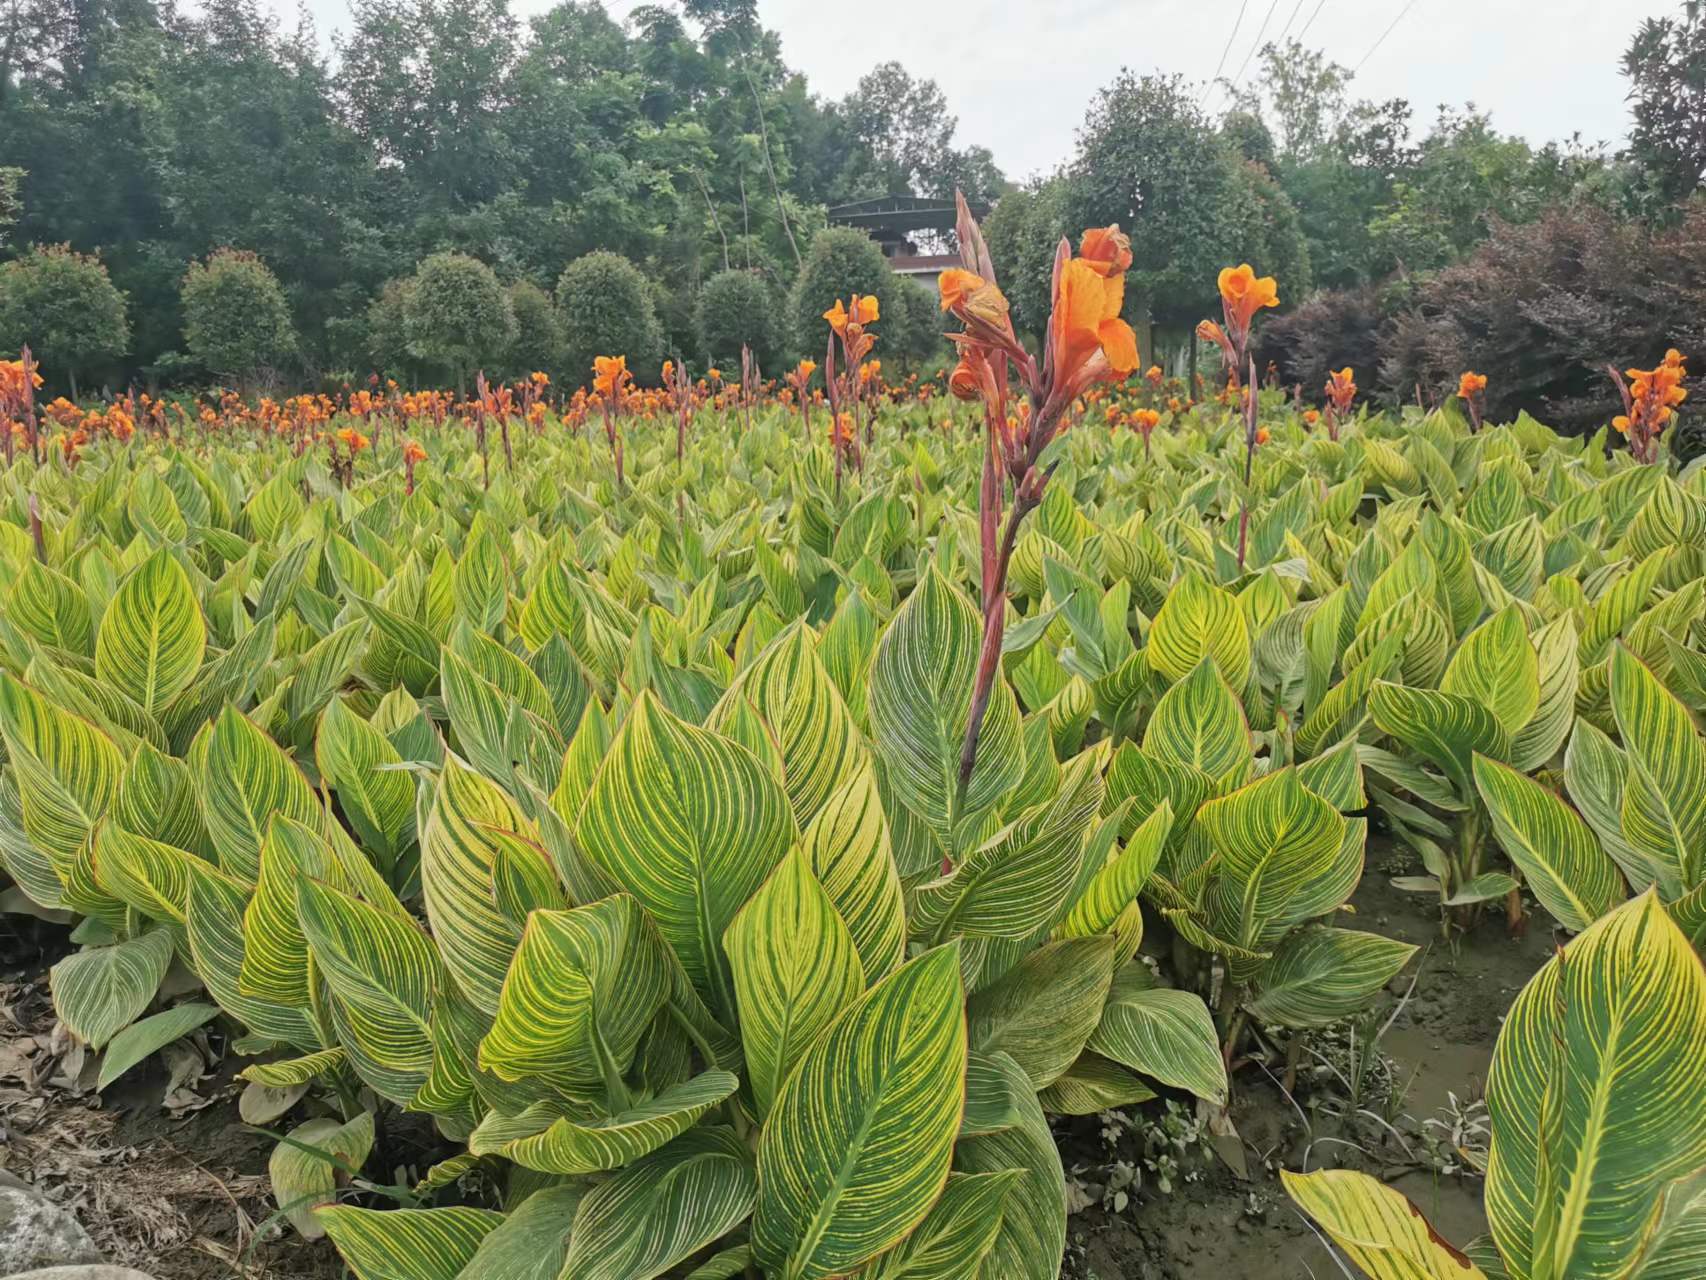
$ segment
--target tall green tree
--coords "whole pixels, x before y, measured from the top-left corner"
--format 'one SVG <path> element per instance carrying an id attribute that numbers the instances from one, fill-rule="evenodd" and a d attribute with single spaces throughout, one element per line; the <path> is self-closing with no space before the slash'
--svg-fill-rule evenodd
<path id="1" fill-rule="evenodd" d="M 126 348 L 130 334 L 125 297 L 112 283 L 100 259 L 60 246 L 37 246 L 15 260 L 0 266 L 0 352 L 15 352 L 27 344 L 48 377 L 65 379 L 75 400 L 81 377 L 115 360 Z"/>
<path id="2" fill-rule="evenodd" d="M 1662 194 L 1673 201 L 1697 190 L 1706 178 L 1706 4 L 1701 0 L 1684 0 L 1677 15 L 1649 18 L 1637 30 L 1622 60 L 1622 72 L 1630 83 L 1630 155 L 1651 174 Z"/>
<path id="3" fill-rule="evenodd" d="M 468 255 L 443 251 L 427 257 L 420 264 L 402 298 L 403 325 L 409 351 L 419 360 L 448 372 L 463 394 L 472 375 L 490 365 L 496 370 L 515 338 L 515 320 L 508 297 L 490 266 Z"/>
<path id="4" fill-rule="evenodd" d="M 296 334 L 289 308 L 277 278 L 260 258 L 250 251 L 222 249 L 190 267 L 181 290 L 185 344 L 191 357 L 213 374 L 245 385 L 277 371 L 296 351 Z"/>

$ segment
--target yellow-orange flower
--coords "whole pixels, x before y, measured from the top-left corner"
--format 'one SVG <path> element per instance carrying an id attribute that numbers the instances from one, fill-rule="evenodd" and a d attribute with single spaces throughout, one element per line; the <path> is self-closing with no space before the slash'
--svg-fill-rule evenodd
<path id="1" fill-rule="evenodd" d="M 428 455 L 424 447 L 416 441 L 410 440 L 405 445 L 402 455 L 406 463 L 415 463 L 426 459 Z"/>
<path id="2" fill-rule="evenodd" d="M 1472 372 L 1464 372 L 1460 377 L 1457 394 L 1461 398 L 1467 400 L 1486 390 L 1488 379 L 1486 375 Z"/>
<path id="3" fill-rule="evenodd" d="M 1131 415 L 1132 424 L 1145 432 L 1153 430 L 1160 423 L 1160 413 L 1156 410 L 1145 408 L 1141 408 L 1134 411 Z"/>
<path id="4" fill-rule="evenodd" d="M 810 379 L 817 368 L 817 364 L 811 360 L 800 360 L 796 370 L 796 376 L 802 383 Z"/>
<path id="5" fill-rule="evenodd" d="M 1319 411 L 1312 409 L 1304 411 L 1303 418 L 1306 425 L 1312 427 L 1318 423 L 1320 418 Z"/>
<path id="6" fill-rule="evenodd" d="M 1152 365 L 1145 371 L 1145 378 L 1152 387 L 1158 388 L 1162 385 L 1164 378 L 1163 370 L 1157 365 Z"/>
<path id="7" fill-rule="evenodd" d="M 369 447 L 370 443 L 369 437 L 351 428 L 344 428 L 336 431 L 336 438 L 348 448 L 352 455 L 363 451 Z"/>
<path id="8" fill-rule="evenodd" d="M 1271 437 L 1269 429 L 1265 425 L 1258 427 L 1255 436 L 1255 443 L 1259 446 L 1267 443 Z"/>
<path id="9" fill-rule="evenodd" d="M 628 376 L 625 355 L 595 357 L 594 366 L 595 370 L 594 387 L 595 392 L 603 396 L 614 398 L 618 395 L 622 384 Z"/>
<path id="10" fill-rule="evenodd" d="M 830 443 L 836 447 L 844 447 L 852 443 L 856 436 L 856 426 L 852 413 L 842 412 L 834 417 L 829 427 Z"/>
<path id="11" fill-rule="evenodd" d="M 1100 275 L 1107 277 L 1124 274 L 1133 260 L 1129 237 L 1122 233 L 1117 223 L 1105 227 L 1086 230 L 1081 238 L 1079 257 Z"/>
<path id="12" fill-rule="evenodd" d="M 1077 257 L 1063 262 L 1058 277 L 1050 331 L 1051 357 L 1055 389 L 1053 396 L 1068 404 L 1093 380 L 1122 380 L 1136 369 L 1139 358 L 1134 330 L 1119 316 L 1123 303 L 1124 273 L 1104 276 L 1097 266 Z"/>
<path id="13" fill-rule="evenodd" d="M 666 385 L 672 380 L 675 368 L 672 360 L 664 360 L 661 370 L 661 379 Z"/>
<path id="14" fill-rule="evenodd" d="M 1342 413 L 1348 412 L 1358 390 L 1351 367 L 1347 366 L 1341 370 L 1331 371 L 1324 389 L 1326 394 L 1336 410 Z"/>
<path id="15" fill-rule="evenodd" d="M 833 308 L 823 314 L 823 318 L 829 323 L 836 334 L 842 335 L 850 322 L 861 326 L 876 322 L 879 318 L 879 300 L 874 296 L 863 296 L 854 293 L 851 297 L 851 307 L 844 306 L 842 300 L 838 298 Z"/>
<path id="16" fill-rule="evenodd" d="M 1234 268 L 1225 268 L 1219 273 L 1218 286 L 1225 308 L 1228 322 L 1241 329 L 1247 328 L 1257 311 L 1278 305 L 1277 280 L 1273 277 L 1257 277 L 1252 267 L 1246 263 Z"/>

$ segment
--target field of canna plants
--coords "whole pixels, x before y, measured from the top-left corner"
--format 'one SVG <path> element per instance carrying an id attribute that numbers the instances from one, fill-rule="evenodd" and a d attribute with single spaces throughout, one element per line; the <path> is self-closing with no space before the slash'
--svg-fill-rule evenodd
<path id="1" fill-rule="evenodd" d="M 1301 1235 L 1295 1275 L 1324 1274 L 1328 1249 L 1371 1277 L 1694 1278 L 1706 1273 L 1706 676 L 1706 473 L 1667 466 L 1661 434 L 1680 403 L 1678 359 L 1632 374 L 1627 417 L 1589 440 L 1481 418 L 1476 374 L 1441 408 L 1368 413 L 1348 368 L 1312 397 L 1258 386 L 1247 343 L 1277 284 L 1242 267 L 1221 276 L 1224 390 L 1142 371 L 1120 297 L 1129 250 L 1117 227 L 1092 230 L 1056 257 L 1053 318 L 1040 353 L 1018 341 L 976 225 L 961 211 L 961 267 L 940 282 L 959 361 L 943 380 L 883 381 L 878 307 L 855 296 L 825 317 L 826 357 L 771 382 L 755 366 L 638 389 L 619 355 L 599 360 L 594 388 L 563 397 L 540 378 L 459 398 L 378 385 L 334 398 L 36 405 L 29 357 L 4 367 L 9 464 L 0 480 L 0 843 L 10 908 L 71 925 L 48 979 L 55 1016 L 103 1090 L 186 1038 L 231 1067 L 246 1119 L 273 1137 L 265 1234 L 330 1243 L 359 1280 L 964 1280 L 1091 1275 L 1068 1219 L 1087 1194 L 1063 1142 L 1164 1117 L 1237 1153 L 1242 1196 L 1279 1181 L 1296 1206 L 1256 1218 L 1259 1258 Z M 1240 1141 L 1237 1101 L 1264 1090 L 1286 1109 L 1367 1069 L 1369 1021 L 1459 951 L 1524 935 L 1558 944 L 1504 1014 L 1476 1115 L 1440 1145 L 1485 1210 L 1486 1234 L 1449 1241 L 1349 1143 L 1311 1143 L 1292 1161 Z M 1428 920 L 1432 961 L 1351 902 L 1373 880 Z M 1159 1160 L 1115 1204 L 1141 1226 Z M 431 1157 L 399 1160 L 400 1131 Z"/>

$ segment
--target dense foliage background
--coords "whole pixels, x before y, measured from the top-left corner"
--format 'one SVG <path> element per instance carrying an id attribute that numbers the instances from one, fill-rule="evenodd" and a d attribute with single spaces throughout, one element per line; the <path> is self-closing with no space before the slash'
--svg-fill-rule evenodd
<path id="1" fill-rule="evenodd" d="M 585 276 L 635 281 L 598 252 L 633 263 L 649 304 L 617 326 L 643 329 L 632 363 L 647 378 L 657 353 L 727 363 L 742 340 L 764 352 L 767 371 L 818 348 L 817 299 L 857 283 L 823 271 L 849 265 L 847 244 L 819 243 L 828 205 L 881 194 L 947 195 L 957 186 L 995 207 L 988 234 L 1021 328 L 1033 331 L 1046 307 L 1050 250 L 1058 235 L 1116 219 L 1134 234 L 1127 313 L 1153 320 L 1144 352 L 1188 369 L 1214 270 L 1243 259 L 1280 278 L 1283 306 L 1262 357 L 1313 393 L 1327 364 L 1356 363 L 1363 387 L 1390 400 L 1437 397 L 1468 363 L 1489 373 L 1494 411 L 1529 408 L 1567 426 L 1595 422 L 1612 404 L 1602 365 L 1653 360 L 1655 344 L 1695 344 L 1706 259 L 1695 202 L 1706 166 L 1706 14 L 1697 0 L 1634 31 L 1620 64 L 1630 86 L 1630 144 L 1617 152 L 1576 139 L 1535 147 L 1470 107 L 1421 118 L 1409 103 L 1354 98 L 1351 72 L 1296 42 L 1267 46 L 1222 115 L 1205 113 L 1199 88 L 1172 76 L 1123 74 L 1091 100 L 1074 155 L 1020 187 L 1003 178 L 988 149 L 962 141 L 941 89 L 892 63 L 877 66 L 841 101 L 816 96 L 747 0 L 644 5 L 619 24 L 594 0 L 570 0 L 523 23 L 499 0 L 360 0 L 330 52 L 310 27 L 285 32 L 251 0 L 17 0 L 0 12 L 0 259 L 59 244 L 104 266 L 106 279 L 69 257 L 37 260 L 104 318 L 51 373 L 60 384 L 342 379 L 380 370 L 407 381 L 454 380 L 474 364 L 514 371 L 534 364 L 579 383 L 587 349 L 620 349 L 627 332 L 590 332 L 561 287 Z M 242 363 L 193 339 L 192 262 L 204 273 L 226 248 L 253 256 L 231 280 L 270 298 L 269 272 L 289 313 L 269 315 Z M 884 353 L 892 362 L 920 365 L 939 353 L 929 309 L 885 296 Z M 508 306 L 479 286 L 481 311 L 496 327 L 476 344 L 422 326 L 446 321 L 473 277 L 446 269 L 449 253 L 487 266 Z M 44 340 L 36 309 L 0 300 L 0 348 Z M 0 293 L 42 289 L 40 271 L 0 274 Z M 451 293 L 423 295 L 420 272 Z"/>

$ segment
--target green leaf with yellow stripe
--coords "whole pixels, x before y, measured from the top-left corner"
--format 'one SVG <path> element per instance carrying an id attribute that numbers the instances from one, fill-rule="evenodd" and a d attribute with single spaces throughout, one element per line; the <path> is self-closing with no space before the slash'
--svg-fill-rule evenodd
<path id="1" fill-rule="evenodd" d="M 958 775 L 981 647 L 982 621 L 969 600 L 932 564 L 882 635 L 871 665 L 868 694 L 869 715 L 875 747 L 883 762 L 888 785 L 904 805 L 926 823 L 944 849 L 955 850 L 964 833 L 1018 785 L 1024 774 L 1020 716 L 1011 688 L 996 674 L 981 730 L 973 771 L 962 796 Z"/>
<path id="2" fill-rule="evenodd" d="M 206 626 L 187 574 L 172 553 L 162 547 L 126 577 L 104 611 L 96 640 L 95 673 L 131 698 L 146 711 L 157 716 L 173 698 L 190 684 L 200 667 L 206 644 Z"/>
<path id="3" fill-rule="evenodd" d="M 804 849 L 788 855 L 731 923 L 722 940 L 731 965 L 746 1061 L 758 1118 L 767 1116 L 783 1080 L 819 1033 L 865 991 L 864 977 L 853 936 L 813 872 Z"/>
<path id="4" fill-rule="evenodd" d="M 444 1208 L 372 1210 L 346 1205 L 331 1205 L 315 1209 L 315 1215 L 358 1280 L 455 1280 L 472 1259 L 483 1239 L 503 1222 L 502 1213 L 461 1206 Z"/>
<path id="5" fill-rule="evenodd" d="M 1626 898 L 1626 891 L 1620 871 L 1579 815 L 1551 791 L 1512 768 L 1478 755 L 1473 762 L 1475 783 L 1492 819 L 1496 837 L 1538 900 L 1564 926 L 1578 933 Z"/>
<path id="6" fill-rule="evenodd" d="M 637 900 L 653 918 L 698 991 L 721 1014 L 732 1019 L 735 1005 L 729 967 L 720 945 L 724 931 L 795 840 L 797 833 L 785 793 L 752 753 L 736 743 L 676 719 L 649 692 L 639 697 L 617 736 L 579 814 L 575 837 L 587 858 Z"/>
<path id="7" fill-rule="evenodd" d="M 957 945 L 922 953 L 870 990 L 814 1042 L 784 1085 L 759 1141 L 759 1195 L 752 1236 L 755 1255 L 773 1275 L 789 1280 L 816 1280 L 845 1274 L 897 1243 L 924 1218 L 944 1187 L 965 1100 L 966 1029 Z"/>
<path id="8" fill-rule="evenodd" d="M 434 993 L 441 980 L 441 970 L 432 943 L 408 917 L 382 910 L 315 880 L 301 877 L 297 886 L 298 915 L 318 973 L 323 976 L 330 994 L 330 1016 L 353 1069 L 378 1094 L 402 1105 L 411 1102 L 426 1080 L 434 1059 L 430 1023 Z"/>
<path id="9" fill-rule="evenodd" d="M 1450 1245 L 1404 1195 L 1362 1172 L 1334 1169 L 1301 1174 L 1282 1169 L 1280 1176 L 1287 1193 L 1371 1280 L 1488 1280 L 1465 1254 Z"/>
<path id="10" fill-rule="evenodd" d="M 1600 918 L 1564 948 L 1520 993 L 1501 1029 L 1488 1079 L 1487 1097 L 1492 1129 L 1485 1201 L 1493 1236 L 1512 1273 L 1538 1280 L 1581 1280 L 1629 1275 L 1660 1218 L 1669 1184 L 1706 1166 L 1706 1033 L 1706 972 L 1685 937 L 1668 917 L 1654 892 L 1649 891 Z"/>

